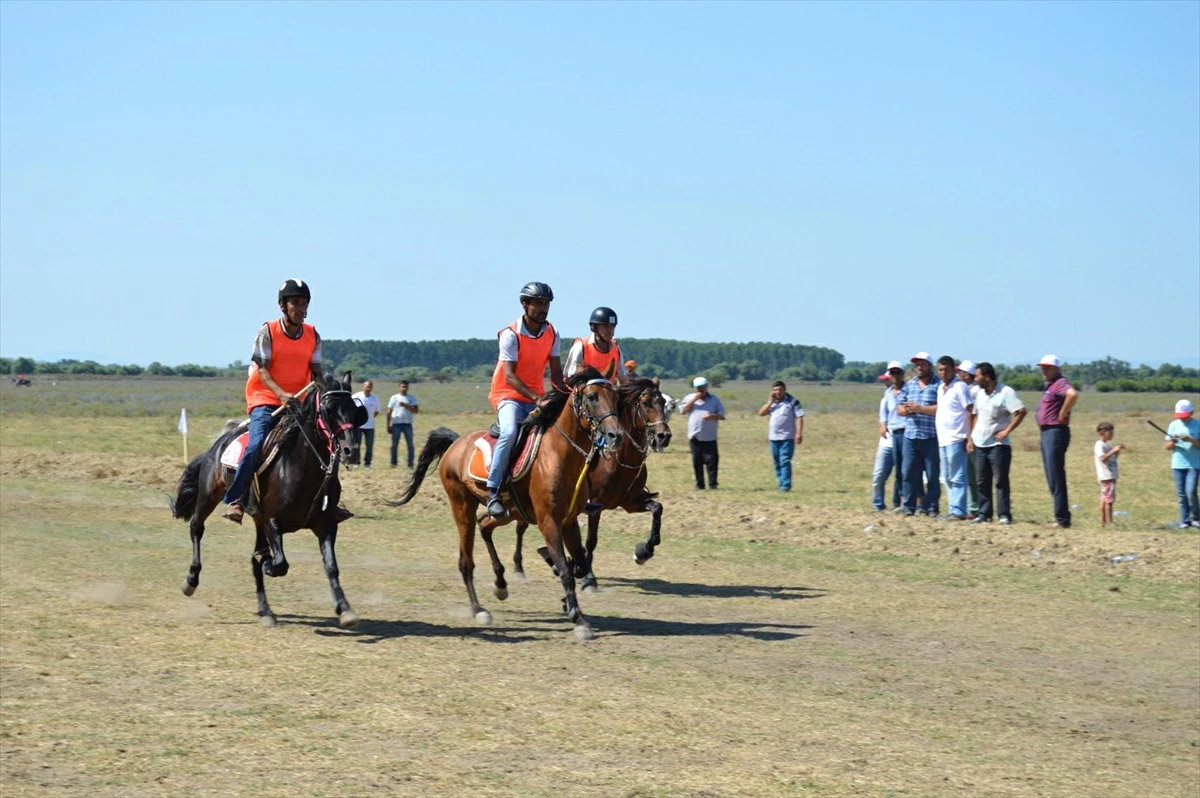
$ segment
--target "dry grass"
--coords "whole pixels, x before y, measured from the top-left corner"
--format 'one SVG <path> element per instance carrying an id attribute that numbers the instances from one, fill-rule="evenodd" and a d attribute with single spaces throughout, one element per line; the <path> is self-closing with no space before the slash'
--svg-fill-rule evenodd
<path id="1" fill-rule="evenodd" d="M 185 525 L 167 518 L 164 499 L 179 473 L 178 439 L 164 422 L 130 443 L 139 425 L 126 419 L 65 419 L 47 441 L 32 417 L 5 415 L 0 432 L 0 774 L 4 795 L 651 796 L 1193 796 L 1200 787 L 1200 547 L 1197 536 L 1163 528 L 1174 512 L 1164 453 L 1117 419 L 1117 438 L 1135 444 L 1122 461 L 1122 505 L 1134 513 L 1110 531 L 1095 527 L 1088 434 L 1078 435 L 1070 456 L 1074 500 L 1082 505 L 1075 529 L 1049 534 L 1037 525 L 1050 511 L 1035 452 L 1016 452 L 1016 526 L 986 530 L 868 512 L 872 421 L 852 412 L 812 414 L 792 495 L 774 493 L 760 420 L 736 410 L 722 433 L 722 490 L 693 493 L 684 439 L 651 463 L 666 508 L 660 556 L 638 568 L 629 556 L 649 519 L 607 513 L 596 567 L 603 589 L 581 600 L 600 637 L 579 644 L 559 612 L 557 582 L 533 562 L 536 533 L 526 542 L 530 582 L 513 584 L 508 602 L 492 600 L 486 563 L 476 580 L 496 625 L 474 626 L 456 568 L 456 537 L 436 478 L 407 509 L 389 508 L 405 470 L 357 470 L 344 476 L 348 503 L 360 516 L 344 526 L 339 548 L 343 585 L 364 622 L 354 630 L 337 629 L 313 537 L 288 537 L 292 574 L 267 586 L 282 625 L 264 630 L 254 615 L 249 532 L 214 518 L 205 537 L 202 587 L 190 600 L 177 589 L 191 555 Z M 484 417 L 428 414 L 419 425 L 470 429 Z M 1134 551 L 1139 561 L 1114 567 L 1110 555 Z M 216 416 L 193 420 L 193 431 L 219 428 Z M 1085 409 L 1076 424 L 1095 427 Z M 506 553 L 513 535 L 496 535 Z"/>

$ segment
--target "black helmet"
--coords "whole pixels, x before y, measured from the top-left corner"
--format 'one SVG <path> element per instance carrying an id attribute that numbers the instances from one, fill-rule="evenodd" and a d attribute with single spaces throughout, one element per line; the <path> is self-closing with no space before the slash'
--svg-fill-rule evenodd
<path id="1" fill-rule="evenodd" d="M 540 282 L 530 282 L 524 286 L 519 295 L 521 299 L 541 299 L 554 300 L 553 292 L 548 284 Z"/>
<path id="2" fill-rule="evenodd" d="M 289 297 L 302 297 L 311 301 L 311 294 L 308 285 L 302 280 L 292 278 L 285 281 L 280 287 L 278 294 L 278 302 L 282 303 Z"/>
<path id="3" fill-rule="evenodd" d="M 594 309 L 589 320 L 589 324 L 612 324 L 616 325 L 618 322 L 616 312 L 608 307 L 602 306 Z"/>

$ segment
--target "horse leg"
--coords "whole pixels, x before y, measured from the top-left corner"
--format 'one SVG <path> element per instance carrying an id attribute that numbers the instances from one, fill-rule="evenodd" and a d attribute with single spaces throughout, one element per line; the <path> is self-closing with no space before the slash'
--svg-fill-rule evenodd
<path id="1" fill-rule="evenodd" d="M 507 584 L 504 578 L 505 569 L 499 557 L 491 535 L 495 528 L 494 520 L 489 517 L 479 525 L 481 535 L 487 547 L 495 576 L 493 593 L 498 600 L 506 600 L 508 596 Z"/>
<path id="2" fill-rule="evenodd" d="M 335 614 L 338 616 L 340 627 L 349 628 L 358 624 L 359 618 L 351 608 L 345 596 L 339 581 L 339 571 L 335 554 L 335 545 L 338 525 L 331 512 L 318 529 L 313 530 L 317 536 L 325 570 L 330 586 Z"/>
<path id="3" fill-rule="evenodd" d="M 594 553 L 598 543 L 598 534 L 599 522 L 602 509 L 588 514 L 588 530 L 585 549 L 586 549 L 584 562 L 586 566 L 586 571 L 580 583 L 580 589 L 584 592 L 598 592 L 598 583 L 593 571 L 593 563 Z"/>
<path id="4" fill-rule="evenodd" d="M 516 539 L 513 557 L 514 571 L 514 576 L 524 581 L 527 578 L 523 568 L 522 546 L 524 534 L 528 527 L 525 522 L 521 521 L 516 525 Z"/>
<path id="5" fill-rule="evenodd" d="M 192 543 L 193 559 L 181 588 L 184 596 L 192 596 L 199 584 L 199 576 L 202 569 L 201 558 L 201 542 L 205 528 L 204 521 L 216 506 L 217 500 L 211 492 L 200 497 L 189 524 L 190 535 Z"/>
<path id="6" fill-rule="evenodd" d="M 267 601 L 263 576 L 263 566 L 264 558 L 269 554 L 269 548 L 261 529 L 257 535 L 255 550 L 251 558 L 252 572 L 255 580 L 258 605 L 258 613 L 264 626 L 271 627 L 276 626 L 276 618 Z"/>
<path id="7" fill-rule="evenodd" d="M 492 615 L 479 604 L 473 581 L 474 564 L 473 555 L 476 522 L 475 512 L 479 504 L 478 500 L 463 487 L 451 494 L 447 493 L 459 532 L 460 544 L 459 569 L 467 591 L 472 613 L 479 624 L 488 626 L 492 621 Z"/>
<path id="8" fill-rule="evenodd" d="M 289 570 L 289 565 L 284 554 L 282 536 L 277 521 L 272 517 L 268 517 L 265 522 L 260 524 L 256 517 L 256 526 L 262 529 L 271 559 L 263 561 L 262 566 L 263 572 L 268 576 L 275 578 L 286 576 Z"/>
<path id="9" fill-rule="evenodd" d="M 575 634 L 578 639 L 584 640 L 594 638 L 594 632 L 580 609 L 575 589 L 575 580 L 564 551 L 564 540 L 570 538 L 570 532 L 563 534 L 573 523 L 574 527 L 574 539 L 573 548 L 580 549 L 578 522 L 574 521 L 560 528 L 548 522 L 542 529 L 550 556 L 560 577 L 564 592 L 564 608 L 568 619 L 575 624 Z"/>
<path id="10" fill-rule="evenodd" d="M 652 523 L 651 530 L 646 540 L 635 547 L 634 560 L 639 566 L 654 556 L 654 549 L 661 542 L 660 535 L 662 504 L 652 499 L 647 502 L 645 506 L 652 514 Z"/>

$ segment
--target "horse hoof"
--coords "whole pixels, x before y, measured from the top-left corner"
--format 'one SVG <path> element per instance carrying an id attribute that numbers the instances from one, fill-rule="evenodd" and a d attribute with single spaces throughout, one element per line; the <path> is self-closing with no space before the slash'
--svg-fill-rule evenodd
<path id="1" fill-rule="evenodd" d="M 589 594 L 598 594 L 598 585 L 594 584 L 589 584 L 582 587 L 582 592 Z"/>
<path id="2" fill-rule="evenodd" d="M 475 618 L 478 624 L 481 625 L 487 626 L 492 624 L 492 616 L 487 610 L 482 610 L 475 614 Z"/>
<path id="3" fill-rule="evenodd" d="M 493 594 L 498 600 L 503 601 L 508 598 L 509 592 L 507 588 L 493 587 Z"/>
<path id="4" fill-rule="evenodd" d="M 576 639 L 583 641 L 595 639 L 595 633 L 591 626 L 585 623 L 584 623 L 574 626 L 574 632 Z"/>
<path id="5" fill-rule="evenodd" d="M 360 620 L 359 616 L 352 610 L 346 610 L 339 615 L 339 625 L 343 628 L 351 628 L 357 625 Z"/>
<path id="6" fill-rule="evenodd" d="M 272 614 L 261 615 L 261 621 L 263 626 L 268 628 L 277 626 L 276 616 Z"/>
<path id="7" fill-rule="evenodd" d="M 192 585 L 185 580 L 184 581 L 181 586 L 182 593 L 186 596 L 192 596 L 196 589 L 196 585 Z"/>
<path id="8" fill-rule="evenodd" d="M 640 542 L 636 547 L 633 557 L 635 563 L 639 565 L 643 564 L 654 556 L 654 551 Z"/>
<path id="9" fill-rule="evenodd" d="M 513 578 L 518 581 L 523 582 L 528 582 L 529 580 L 527 575 L 523 570 L 519 570 L 514 573 Z"/>
<path id="10" fill-rule="evenodd" d="M 573 607 L 567 610 L 567 617 L 570 622 L 575 623 L 579 621 L 581 614 L 578 608 Z"/>

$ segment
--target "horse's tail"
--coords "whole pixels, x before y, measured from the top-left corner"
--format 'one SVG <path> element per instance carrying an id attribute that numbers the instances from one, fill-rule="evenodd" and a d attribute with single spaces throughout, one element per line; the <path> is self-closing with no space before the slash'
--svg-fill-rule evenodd
<path id="1" fill-rule="evenodd" d="M 208 452 L 193 459 L 186 467 L 179 483 L 177 494 L 170 502 L 172 517 L 187 521 L 191 519 L 195 511 L 198 499 L 200 475 Z"/>
<path id="2" fill-rule="evenodd" d="M 460 437 L 458 433 L 446 427 L 438 427 L 431 431 L 424 446 L 421 451 L 409 484 L 403 495 L 400 499 L 386 502 L 391 506 L 400 506 L 409 502 L 415 495 L 421 485 L 430 466 L 447 451 L 452 444 Z"/>

